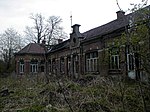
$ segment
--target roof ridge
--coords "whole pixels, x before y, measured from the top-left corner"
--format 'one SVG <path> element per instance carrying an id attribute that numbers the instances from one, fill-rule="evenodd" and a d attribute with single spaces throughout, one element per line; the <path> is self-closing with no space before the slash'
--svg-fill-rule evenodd
<path id="1" fill-rule="evenodd" d="M 27 49 L 27 51 L 28 53 L 31 47 L 31 44 L 33 43 L 30 43 Z"/>
<path id="2" fill-rule="evenodd" d="M 84 35 L 86 33 L 99 28 L 102 27 L 103 27 L 116 21 L 117 21 L 119 20 L 115 19 L 111 21 L 101 25 L 93 28 L 82 33 Z"/>

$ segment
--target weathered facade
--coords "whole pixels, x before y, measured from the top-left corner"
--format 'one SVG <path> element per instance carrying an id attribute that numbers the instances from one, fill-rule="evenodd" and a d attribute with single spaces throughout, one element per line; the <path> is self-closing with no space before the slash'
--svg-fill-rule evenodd
<path id="1" fill-rule="evenodd" d="M 81 76 L 82 75 L 90 74 L 109 75 L 127 75 L 131 77 L 131 78 L 135 78 L 136 77 L 135 72 L 135 62 L 133 62 L 133 58 L 131 54 L 126 52 L 125 53 L 126 47 L 122 47 L 120 50 L 113 48 L 111 53 L 110 51 L 108 56 L 108 51 L 107 51 L 109 43 L 113 43 L 114 39 L 118 38 L 119 39 L 121 37 L 122 33 L 126 31 L 128 26 L 129 26 L 129 22 L 133 14 L 124 15 L 124 11 L 118 11 L 117 14 L 117 19 L 99 27 L 95 28 L 83 33 L 80 33 L 79 29 L 80 25 L 76 24 L 72 26 L 73 31 L 70 35 L 70 39 L 61 42 L 61 41 L 56 45 L 52 46 L 49 50 L 46 50 L 45 46 L 42 44 L 38 44 L 34 43 L 28 45 L 23 49 L 16 54 L 16 70 L 17 74 L 30 74 L 42 72 L 56 74 L 56 75 L 65 76 L 73 78 L 77 78 Z"/>
<path id="2" fill-rule="evenodd" d="M 29 44 L 22 49 L 22 50 L 15 54 L 16 66 L 16 73 L 21 75 L 32 74 L 43 72 L 45 71 L 45 53 L 46 53 L 44 48 L 43 46 L 36 43 L 31 43 Z"/>

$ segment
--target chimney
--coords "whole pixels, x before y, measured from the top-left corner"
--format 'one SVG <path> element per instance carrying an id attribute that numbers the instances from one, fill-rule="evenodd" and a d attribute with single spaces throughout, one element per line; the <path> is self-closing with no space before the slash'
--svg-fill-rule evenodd
<path id="1" fill-rule="evenodd" d="M 121 10 L 116 12 L 117 14 L 117 19 L 123 19 L 125 15 L 125 12 Z"/>
<path id="2" fill-rule="evenodd" d="M 73 29 L 73 33 L 79 33 L 79 29 L 80 25 L 78 24 L 76 24 L 72 26 Z"/>
<path id="3" fill-rule="evenodd" d="M 58 44 L 59 44 L 63 42 L 63 39 L 58 39 Z"/>

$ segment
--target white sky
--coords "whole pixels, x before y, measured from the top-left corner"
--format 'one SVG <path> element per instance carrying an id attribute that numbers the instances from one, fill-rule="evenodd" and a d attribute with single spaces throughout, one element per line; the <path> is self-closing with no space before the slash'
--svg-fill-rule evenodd
<path id="1" fill-rule="evenodd" d="M 116 0 L 0 0 L 0 33 L 1 33 L 8 28 L 12 27 L 16 29 L 19 33 L 22 33 L 27 25 L 31 27 L 32 21 L 29 17 L 31 13 L 40 13 L 47 18 L 52 15 L 56 16 L 60 16 L 63 20 L 62 26 L 63 26 L 65 31 L 67 34 L 71 33 L 71 27 L 70 29 L 71 24 L 70 17 L 72 11 L 73 23 L 74 24 L 79 24 L 81 25 L 80 30 L 80 32 L 84 32 L 93 28 L 104 24 L 115 19 L 116 19 L 116 13 L 119 9 L 116 4 Z M 143 0 L 118 0 L 119 3 L 121 8 L 125 11 L 130 7 L 130 3 L 141 3 L 139 2 Z M 149 6 L 150 2 L 148 2 Z"/>

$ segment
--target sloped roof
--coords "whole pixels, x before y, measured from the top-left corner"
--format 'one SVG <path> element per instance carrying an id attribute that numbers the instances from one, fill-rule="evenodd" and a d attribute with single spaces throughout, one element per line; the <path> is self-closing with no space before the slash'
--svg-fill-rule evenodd
<path id="1" fill-rule="evenodd" d="M 124 15 L 124 18 L 120 19 L 117 19 L 101 26 L 97 27 L 83 33 L 80 33 L 84 36 L 82 37 L 85 37 L 83 41 L 85 40 L 92 39 L 94 37 L 100 36 L 106 34 L 107 34 L 123 27 L 129 24 L 128 23 L 128 22 L 130 14 L 128 15 Z M 59 44 L 54 45 L 52 48 L 53 49 L 50 49 L 49 53 L 52 52 L 54 52 L 60 50 L 64 48 L 67 48 L 68 46 L 67 42 L 71 40 L 69 38 L 68 40 L 63 42 Z"/>
<path id="2" fill-rule="evenodd" d="M 124 18 L 120 19 L 122 20 L 118 19 L 117 19 L 101 26 L 97 27 L 83 33 L 83 34 L 86 38 L 87 39 L 98 36 L 101 36 L 112 32 L 128 25 L 129 17 L 129 15 L 125 15 Z"/>
<path id="3" fill-rule="evenodd" d="M 41 46 L 41 44 L 35 43 L 31 43 L 26 46 L 21 50 L 16 54 L 44 54 L 45 52 L 44 47 Z"/>
<path id="4" fill-rule="evenodd" d="M 65 41 L 64 41 L 61 43 L 57 44 L 52 47 L 53 48 L 49 50 L 48 53 L 57 51 L 68 47 L 70 45 L 67 44 L 70 39 L 69 39 Z"/>
<path id="5" fill-rule="evenodd" d="M 88 39 L 98 36 L 100 36 L 111 33 L 112 32 L 124 27 L 128 25 L 129 23 L 129 19 L 130 21 L 133 17 L 137 18 L 135 17 L 140 16 L 140 12 L 141 14 L 140 10 L 138 11 L 136 11 L 126 15 L 124 15 L 124 17 L 120 19 L 116 19 L 108 23 L 98 27 L 92 29 L 83 33 L 83 34 L 86 38 L 84 39 Z M 146 7 L 141 10 L 150 10 L 150 5 Z"/>
<path id="6" fill-rule="evenodd" d="M 123 16 L 123 18 L 119 18 L 112 21 L 108 23 L 98 27 L 94 28 L 83 33 L 81 33 L 85 38 L 82 40 L 84 41 L 93 39 L 95 37 L 100 37 L 107 34 L 111 33 L 119 29 L 124 28 L 125 28 L 125 26 L 129 25 L 129 20 L 133 18 L 131 17 L 138 15 L 136 12 L 134 12 Z M 35 43 L 30 43 L 32 44 L 29 44 L 24 48 L 20 51 L 17 53 L 21 54 L 25 53 L 32 54 L 41 54 L 45 53 L 45 51 L 43 47 L 39 44 Z M 68 42 L 69 44 L 70 39 L 67 40 L 59 44 L 57 44 L 53 46 L 51 46 L 51 48 L 48 52 L 48 53 L 57 51 L 62 49 L 70 47 L 69 46 Z M 143 9 L 150 9 L 150 6 L 148 6 Z"/>

